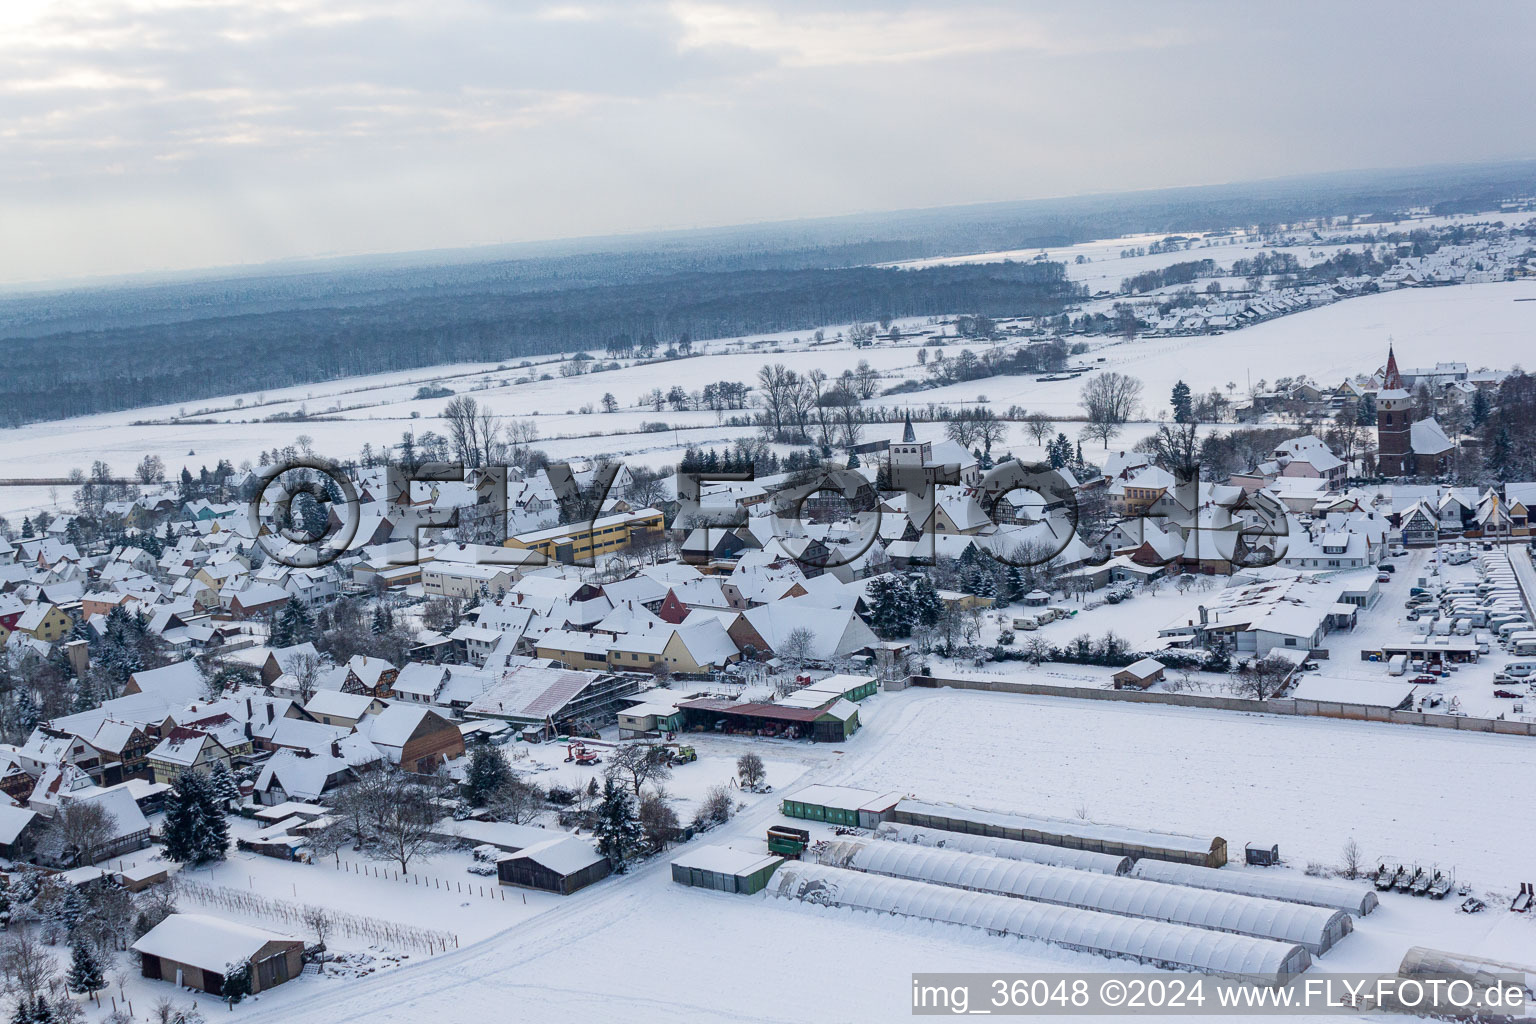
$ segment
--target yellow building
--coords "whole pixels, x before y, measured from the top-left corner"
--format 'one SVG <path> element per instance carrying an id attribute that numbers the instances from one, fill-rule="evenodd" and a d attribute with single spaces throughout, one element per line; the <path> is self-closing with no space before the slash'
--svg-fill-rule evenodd
<path id="1" fill-rule="evenodd" d="M 39 602 L 29 607 L 16 621 L 14 631 L 27 634 L 42 642 L 51 644 L 62 638 L 73 627 L 73 622 L 68 615 L 55 605 Z"/>
<path id="2" fill-rule="evenodd" d="M 588 523 L 576 523 L 518 535 L 507 540 L 506 547 L 536 551 L 552 562 L 565 564 L 588 563 L 599 557 L 625 550 L 638 538 L 660 536 L 664 529 L 664 518 L 660 510 L 644 508 L 635 511 L 600 517 Z"/>

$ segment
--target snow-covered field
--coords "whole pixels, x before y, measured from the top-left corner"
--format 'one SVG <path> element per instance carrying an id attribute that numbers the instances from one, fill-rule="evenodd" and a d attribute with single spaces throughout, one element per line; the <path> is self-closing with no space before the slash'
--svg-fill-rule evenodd
<path id="1" fill-rule="evenodd" d="M 642 365 L 586 376 L 514 383 L 519 377 L 556 370 L 551 363 L 524 370 L 461 366 L 345 380 L 239 397 L 243 405 L 266 400 L 255 415 L 234 406 L 236 396 L 194 404 L 219 410 L 203 422 L 170 422 L 181 407 L 141 409 L 0 430 L 0 478 L 61 477 L 100 458 L 124 474 L 146 453 L 160 456 L 171 473 L 228 459 L 235 465 L 308 434 L 317 452 L 335 457 L 353 456 L 364 444 L 393 445 L 404 431 L 445 430 L 438 415 L 447 399 L 415 400 L 420 385 L 446 379 L 451 386 L 489 385 L 469 393 L 504 417 L 535 418 L 542 439 L 536 443 L 557 459 L 612 451 L 638 463 L 665 464 L 689 445 L 723 445 L 751 429 L 724 427 L 714 412 L 636 409 L 633 404 L 653 388 L 681 384 L 691 391 L 718 379 L 752 382 L 762 364 L 781 360 L 802 371 L 820 367 L 833 376 L 864 358 L 884 374 L 886 386 L 920 374 L 915 346 L 883 344 L 862 351 L 843 345 L 812 348 L 804 334 L 797 349 L 792 338 L 759 339 L 707 345 L 730 353 Z M 1526 359 L 1536 329 L 1536 280 L 1396 291 L 1349 300 L 1222 335 L 1106 343 L 1092 352 L 1102 368 L 1135 375 L 1144 382 L 1145 413 L 1151 417 L 1180 378 L 1199 391 L 1302 373 L 1327 384 L 1381 365 L 1389 337 L 1405 365 L 1427 364 L 1451 354 L 1473 366 L 1509 367 Z M 983 394 L 995 409 L 1015 404 L 1054 415 L 1079 415 L 1081 381 L 1039 382 L 1031 375 L 992 378 L 876 401 L 917 406 L 975 401 Z M 0 516 L 53 503 L 46 487 L 0 487 Z M 334 420 L 293 423 L 241 422 L 300 407 Z M 599 402 L 612 391 L 621 411 L 583 415 L 573 411 Z M 865 439 L 897 436 L 900 425 L 872 424 Z M 1015 425 L 1008 441 L 1017 452 L 1036 452 Z M 642 422 L 659 420 L 687 429 L 639 433 Z M 1117 445 L 1131 444 L 1145 427 L 1130 426 Z M 921 424 L 919 436 L 941 437 L 942 426 Z"/>
<path id="2" fill-rule="evenodd" d="M 1507 895 L 1517 887 L 1522 852 L 1536 841 L 1536 822 L 1512 808 L 1508 781 L 1528 773 L 1532 749 L 1528 740 L 1358 723 L 950 691 L 911 691 L 874 696 L 861 707 L 865 730 L 837 749 L 774 744 L 769 756 L 816 760 L 800 782 L 838 783 L 1067 817 L 1084 807 L 1096 820 L 1224 836 L 1235 850 L 1247 841 L 1277 842 L 1292 872 L 1311 860 L 1337 864 L 1344 841 L 1354 837 L 1368 859 L 1383 854 L 1453 869 L 1479 893 Z M 959 928 L 678 887 L 661 858 L 623 877 L 613 877 L 472 947 L 345 985 L 305 978 L 237 1011 L 251 1020 L 413 1022 L 430 1013 L 461 1021 L 514 1013 L 534 1020 L 603 1019 L 718 1021 L 876 1020 L 907 1014 L 912 971 L 1103 970 L 1103 959 Z M 1461 915 L 1452 901 L 1437 903 L 1388 893 L 1376 913 L 1318 963 L 1326 970 L 1393 970 L 1408 946 L 1421 943 L 1521 962 L 1536 959 L 1536 921 L 1506 912 L 1494 901 L 1483 915 Z M 770 799 L 750 808 L 710 841 L 761 850 L 763 828 L 778 819 Z"/>

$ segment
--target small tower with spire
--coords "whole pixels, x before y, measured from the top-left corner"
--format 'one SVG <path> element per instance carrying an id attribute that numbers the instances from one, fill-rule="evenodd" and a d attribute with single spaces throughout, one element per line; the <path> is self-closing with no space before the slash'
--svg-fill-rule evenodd
<path id="1" fill-rule="evenodd" d="M 1376 396 L 1378 447 L 1377 461 L 1381 474 L 1388 476 L 1401 476 L 1411 474 L 1415 469 L 1412 451 L 1412 427 L 1414 412 L 1412 397 L 1404 385 L 1396 360 L 1392 342 L 1389 338 L 1389 354 L 1382 381 L 1382 385 Z"/>
<path id="2" fill-rule="evenodd" d="M 915 466 L 920 467 L 932 461 L 931 443 L 917 441 L 909 410 L 905 417 L 901 441 L 891 445 L 890 451 L 891 465 L 896 466 Z"/>

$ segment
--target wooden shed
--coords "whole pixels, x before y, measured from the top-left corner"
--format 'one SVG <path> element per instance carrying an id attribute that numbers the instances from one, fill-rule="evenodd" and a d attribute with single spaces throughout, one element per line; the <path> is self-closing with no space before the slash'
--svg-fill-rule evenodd
<path id="1" fill-rule="evenodd" d="M 1165 666 L 1155 658 L 1147 657 L 1136 661 L 1113 674 L 1113 684 L 1115 689 L 1134 688 L 1144 690 L 1164 678 Z"/>
<path id="2" fill-rule="evenodd" d="M 142 976 L 219 995 L 228 969 L 237 964 L 250 964 L 251 992 L 258 993 L 298 977 L 302 969 L 302 939 L 199 914 L 172 914 L 134 943 L 131 948 L 140 954 Z"/>
<path id="3" fill-rule="evenodd" d="M 514 885 L 567 895 L 607 877 L 611 870 L 609 860 L 584 839 L 573 836 L 565 836 L 538 843 L 503 857 L 497 862 L 498 879 L 501 884 Z"/>

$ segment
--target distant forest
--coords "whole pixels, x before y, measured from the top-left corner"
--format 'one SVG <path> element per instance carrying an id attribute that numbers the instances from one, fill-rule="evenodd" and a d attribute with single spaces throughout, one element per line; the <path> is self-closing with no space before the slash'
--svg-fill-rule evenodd
<path id="1" fill-rule="evenodd" d="M 0 426 L 155 404 L 191 402 L 218 395 L 464 360 L 503 361 L 552 352 L 604 347 L 615 335 L 710 338 L 908 315 L 968 313 L 996 316 L 1054 313 L 1075 296 L 1060 267 L 1043 264 L 886 270 L 868 264 L 972 252 L 1056 246 L 1135 233 L 1177 233 L 1278 225 L 1326 215 L 1367 214 L 1386 221 L 1410 206 L 1446 213 L 1491 209 L 1503 198 L 1536 192 L 1536 163 L 1324 175 L 1253 183 L 930 209 L 727 228 L 293 263 L 56 291 L 0 291 L 0 344 L 7 357 L 0 388 Z"/>
<path id="2" fill-rule="evenodd" d="M 320 306 L 91 331 L 75 331 L 8 343 L 7 372 L 0 388 L 0 424 L 7 425 L 282 386 L 459 361 L 505 362 L 539 354 L 605 348 L 614 338 L 653 335 L 664 344 L 685 335 L 702 338 L 813 328 L 824 324 L 969 310 L 993 316 L 1056 313 L 1081 293 L 1057 263 L 1007 264 L 903 270 L 864 268 L 681 274 L 626 283 L 525 292 L 450 289 L 347 307 Z"/>

